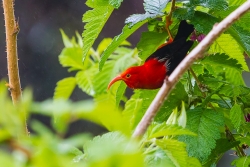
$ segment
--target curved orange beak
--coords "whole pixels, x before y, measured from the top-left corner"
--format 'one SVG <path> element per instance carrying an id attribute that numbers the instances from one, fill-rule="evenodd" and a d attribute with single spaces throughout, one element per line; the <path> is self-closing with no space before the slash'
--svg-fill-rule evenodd
<path id="1" fill-rule="evenodd" d="M 120 76 L 122 75 L 119 75 L 117 76 L 111 80 L 108 86 L 108 88 L 109 90 L 111 86 L 116 82 L 120 80 L 122 80 L 124 79 Z"/>

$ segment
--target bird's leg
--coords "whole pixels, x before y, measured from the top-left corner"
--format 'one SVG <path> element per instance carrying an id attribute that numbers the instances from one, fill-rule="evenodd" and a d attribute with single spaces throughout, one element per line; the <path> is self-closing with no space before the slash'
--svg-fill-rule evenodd
<path id="1" fill-rule="evenodd" d="M 172 43 L 173 39 L 172 35 L 169 28 L 169 27 L 172 23 L 172 19 L 171 21 L 173 11 L 175 10 L 175 0 L 172 0 L 170 12 L 169 13 L 166 17 L 166 29 L 168 33 L 169 37 L 169 41 L 171 41 Z"/>
<path id="2" fill-rule="evenodd" d="M 159 49 L 173 42 L 173 38 L 171 32 L 169 28 L 172 23 L 172 19 L 171 21 L 173 11 L 175 10 L 175 0 L 172 0 L 171 9 L 169 13 L 166 17 L 166 24 L 165 28 L 169 36 L 169 40 L 163 44 L 158 47 L 158 49 Z"/>
<path id="3" fill-rule="evenodd" d="M 171 33 L 169 27 L 172 23 L 170 15 L 166 16 L 166 24 L 165 28 L 169 36 L 169 40 L 164 43 L 157 48 L 159 49 L 173 42 L 173 38 Z"/>
<path id="4" fill-rule="evenodd" d="M 170 20 L 168 16 L 170 15 L 166 16 L 166 27 L 165 27 L 167 31 L 169 36 L 169 40 L 164 43 L 157 48 L 159 49 L 173 42 L 173 38 L 169 28 L 169 26 L 172 24 L 171 17 Z"/>
<path id="5" fill-rule="evenodd" d="M 173 42 L 173 38 L 169 28 L 172 23 L 171 19 L 171 15 L 173 14 L 168 14 L 170 15 L 166 16 L 166 27 L 165 27 L 169 36 L 169 39 L 167 43 L 169 43 Z"/>

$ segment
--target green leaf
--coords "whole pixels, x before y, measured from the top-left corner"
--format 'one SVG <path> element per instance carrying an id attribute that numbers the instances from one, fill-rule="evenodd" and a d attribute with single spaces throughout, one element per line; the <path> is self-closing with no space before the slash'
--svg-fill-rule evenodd
<path id="1" fill-rule="evenodd" d="M 63 42 L 65 47 L 68 48 L 74 47 L 73 42 L 72 44 L 72 39 L 71 41 L 67 35 L 66 35 L 62 29 L 60 29 L 61 34 L 62 36 Z"/>
<path id="2" fill-rule="evenodd" d="M 93 79 L 95 75 L 96 73 L 97 75 L 97 66 L 95 69 L 94 65 L 92 68 L 82 71 L 79 71 L 76 75 L 76 80 L 77 84 L 82 90 L 83 91 L 89 95 L 92 96 L 94 96 L 96 92 L 95 91 Z"/>
<path id="3" fill-rule="evenodd" d="M 9 155 L 6 151 L 2 150 L 0 152 L 0 160 L 1 164 L 5 164 L 3 165 L 10 167 L 14 167 L 16 163 L 19 163 L 21 164 L 22 162 L 21 163 L 19 159 L 19 162 L 18 161 L 18 160 L 13 158 L 10 153 Z"/>
<path id="4" fill-rule="evenodd" d="M 138 50 L 140 51 L 139 53 L 139 57 L 143 60 L 144 60 L 156 50 L 157 50 L 158 47 L 165 42 L 167 37 L 167 33 L 166 32 L 162 33 L 154 32 L 143 32 L 140 40 L 138 44 L 137 45 Z"/>
<path id="5" fill-rule="evenodd" d="M 98 71 L 98 64 L 96 63 L 94 64 L 89 68 L 85 70 L 81 71 L 78 72 L 76 76 L 76 80 L 79 87 L 90 96 L 95 96 L 95 97 L 101 94 L 105 94 L 107 92 L 107 88 L 109 83 L 119 72 L 124 70 L 126 69 L 137 62 L 139 60 L 134 58 L 137 54 L 137 50 L 133 50 L 128 48 L 122 47 L 118 47 L 107 62 L 107 64 L 102 71 Z M 120 101 L 119 97 L 120 99 L 122 96 L 122 92 L 119 93 L 121 94 L 117 96 L 117 105 Z M 125 89 L 125 87 L 122 88 Z"/>
<path id="6" fill-rule="evenodd" d="M 204 66 L 202 64 L 196 63 L 198 64 L 193 64 L 192 67 L 193 70 L 197 76 L 202 75 L 200 74 L 204 74 Z"/>
<path id="7" fill-rule="evenodd" d="M 181 105 L 182 101 L 186 101 L 188 97 L 188 96 L 184 88 L 183 84 L 179 82 L 179 84 L 178 82 L 170 93 L 168 97 L 164 102 L 158 113 L 155 118 L 156 121 L 162 122 L 166 121 L 169 115 L 170 115 L 174 108 Z M 151 100 L 150 104 L 152 102 Z"/>
<path id="8" fill-rule="evenodd" d="M 232 165 L 236 165 L 236 167 L 249 167 L 250 163 L 250 156 L 245 156 L 247 157 L 241 157 L 235 160 L 230 164 Z"/>
<path id="9" fill-rule="evenodd" d="M 245 14 L 241 16 L 242 17 L 233 24 L 241 27 L 245 29 L 246 30 L 250 31 L 250 27 L 248 26 L 250 23 L 249 16 L 250 18 L 250 13 L 249 12 L 245 13 Z M 226 10 L 215 10 L 211 11 L 215 17 L 216 16 L 222 18 L 222 19 L 226 17 L 240 6 L 238 5 L 234 5 L 236 6 L 231 6 Z M 236 0 L 235 2 L 240 2 Z M 243 0 L 244 2 L 246 1 L 244 0 Z"/>
<path id="10" fill-rule="evenodd" d="M 202 63 L 206 64 L 210 64 L 213 68 L 218 67 L 233 68 L 240 71 L 242 70 L 242 66 L 240 65 L 236 59 L 231 58 L 227 55 L 222 53 L 223 54 L 217 54 L 219 53 L 211 55 L 210 55 L 206 57 L 202 60 Z"/>
<path id="11" fill-rule="evenodd" d="M 93 140 L 88 142 L 84 144 L 84 150 L 86 157 L 86 162 L 88 162 L 89 163 L 91 167 L 109 167 L 113 166 L 126 167 L 144 167 L 144 163 L 143 158 L 140 152 L 139 151 L 137 143 L 132 142 L 124 136 L 117 132 L 110 132 L 110 133 L 103 134 L 105 135 L 95 137 Z"/>
<path id="12" fill-rule="evenodd" d="M 82 147 L 83 143 L 84 143 L 92 139 L 93 138 L 92 134 L 86 133 L 79 133 L 81 134 L 76 134 L 63 140 L 63 144 L 68 145 L 74 146 L 73 147 L 71 150 L 70 148 L 70 152 L 74 154 L 75 155 L 81 155 L 83 153 L 82 150 L 79 150 L 78 151 L 74 149 L 74 147 L 77 147 L 78 150 L 80 147 Z"/>
<path id="13" fill-rule="evenodd" d="M 247 1 L 245 0 L 229 0 L 229 5 L 232 6 L 237 5 L 238 6 L 244 3 L 245 2 Z"/>
<path id="14" fill-rule="evenodd" d="M 188 162 L 188 155 L 185 147 L 186 147 L 185 143 L 175 140 L 165 139 L 161 139 L 163 140 L 156 140 L 156 145 L 163 149 L 166 154 L 171 160 L 175 166 L 182 167 L 186 166 Z"/>
<path id="15" fill-rule="evenodd" d="M 233 68 L 228 68 L 226 71 L 226 77 L 227 81 L 228 81 L 233 84 L 236 85 L 243 85 L 244 87 L 245 83 L 244 80 L 242 76 L 242 72 L 237 70 L 231 69 Z"/>
<path id="16" fill-rule="evenodd" d="M 114 38 L 112 42 L 110 44 L 104 51 L 101 56 L 101 59 L 99 63 L 99 70 L 101 71 L 104 65 L 104 64 L 109 57 L 122 42 L 127 38 L 146 22 L 144 21 L 145 22 L 141 22 L 135 25 L 131 28 L 128 27 L 128 25 L 124 26 L 124 27 L 121 34 L 115 37 Z"/>
<path id="17" fill-rule="evenodd" d="M 202 6 L 206 8 L 220 10 L 226 10 L 228 8 L 228 4 L 226 0 L 191 0 L 190 3 L 191 6 Z"/>
<path id="18" fill-rule="evenodd" d="M 113 40 L 112 38 L 104 38 L 100 43 L 98 46 L 96 51 L 97 51 L 100 56 L 106 48 L 110 45 Z M 128 41 L 124 40 L 119 46 L 131 46 L 131 45 Z"/>
<path id="19" fill-rule="evenodd" d="M 235 103 L 233 107 L 231 108 L 230 113 L 230 118 L 232 122 L 232 123 L 236 129 L 240 129 L 239 128 L 243 120 L 243 111 L 241 110 L 241 106 L 239 104 Z"/>
<path id="20" fill-rule="evenodd" d="M 87 6 L 91 8 L 95 8 L 99 6 L 105 6 L 109 5 L 109 0 L 87 0 L 86 3 Z"/>
<path id="21" fill-rule="evenodd" d="M 116 9 L 118 9 L 123 1 L 124 0 L 109 0 L 109 4 L 111 5 Z"/>
<path id="22" fill-rule="evenodd" d="M 143 21 L 147 21 L 147 19 L 152 19 L 163 16 L 164 14 L 162 13 L 158 14 L 154 14 L 147 13 L 143 14 L 134 14 L 129 17 L 125 20 L 125 23 L 128 24 L 129 27 L 132 27 L 136 24 Z"/>
<path id="23" fill-rule="evenodd" d="M 76 79 L 73 77 L 67 77 L 69 78 L 65 78 L 57 82 L 57 86 L 56 86 L 54 94 L 53 99 L 57 99 L 61 98 L 68 99 L 72 93 L 76 85 Z"/>
<path id="24" fill-rule="evenodd" d="M 69 71 L 80 70 L 84 69 L 84 65 L 83 65 L 81 57 L 82 57 L 82 49 L 79 47 L 75 47 L 73 48 L 64 48 L 62 52 L 59 56 L 59 60 L 60 64 L 64 67 L 70 67 Z"/>
<path id="25" fill-rule="evenodd" d="M 173 13 L 173 17 L 178 18 L 180 20 L 189 20 L 193 18 L 195 11 L 193 8 L 179 8 L 175 9 Z"/>
<path id="26" fill-rule="evenodd" d="M 37 134 L 46 136 L 47 138 L 52 139 L 53 137 L 53 133 L 47 126 L 40 122 L 36 120 L 35 120 L 31 122 L 31 126 L 32 128 Z M 58 140 L 58 138 L 55 138 L 55 140 Z"/>
<path id="27" fill-rule="evenodd" d="M 212 29 L 215 23 L 219 22 L 220 20 L 217 18 L 209 14 L 198 11 L 197 10 L 194 14 L 194 18 L 193 16 L 190 20 L 192 25 L 193 24 L 195 28 L 198 32 L 205 34 L 208 34 Z"/>
<path id="28" fill-rule="evenodd" d="M 112 43 L 112 38 L 106 38 L 102 40 L 98 46 L 96 50 L 97 51 L 100 56 L 102 52 L 106 49 L 109 44 L 110 46 L 111 41 Z"/>
<path id="29" fill-rule="evenodd" d="M 80 46 L 80 48 L 83 48 L 83 41 L 81 35 L 77 32 L 76 31 L 76 35 L 78 42 L 78 46 Z"/>
<path id="30" fill-rule="evenodd" d="M 84 61 L 90 49 L 97 37 L 101 31 L 103 27 L 113 11 L 114 8 L 112 6 L 108 5 L 106 6 L 99 6 L 95 8 L 92 10 L 86 12 L 83 16 L 83 22 L 87 23 L 86 24 L 84 27 L 85 31 L 84 29 L 82 36 L 83 36 L 83 61 Z"/>
<path id="31" fill-rule="evenodd" d="M 236 146 L 240 144 L 240 143 L 241 142 L 237 141 L 232 142 L 227 139 L 223 138 L 219 139 L 216 141 L 216 146 L 215 150 L 213 150 L 214 153 L 218 155 L 223 153 Z"/>
<path id="32" fill-rule="evenodd" d="M 125 105 L 125 109 L 124 109 L 123 113 L 130 121 L 130 126 L 132 130 L 138 123 L 151 103 L 156 94 L 157 94 L 158 90 L 135 90 L 133 95 L 128 101 Z M 165 122 L 170 114 L 171 114 L 172 110 L 181 104 L 181 101 L 185 101 L 187 99 L 187 95 L 183 85 L 179 82 L 175 87 L 170 94 L 168 98 L 163 104 L 155 118 L 155 121 L 161 122 Z"/>
<path id="33" fill-rule="evenodd" d="M 110 56 L 110 59 L 112 60 L 107 61 L 105 66 L 104 66 L 103 70 L 98 72 L 93 79 L 94 87 L 96 94 L 101 94 L 106 92 L 107 91 L 107 87 L 109 83 L 117 74 L 126 69 L 137 62 L 138 61 L 134 58 L 136 54 L 137 56 L 137 51 L 131 49 L 120 47 L 118 48 L 117 48 L 111 58 Z"/>
<path id="34" fill-rule="evenodd" d="M 159 149 L 156 150 L 146 154 L 145 161 L 147 165 L 148 163 L 148 166 L 153 167 L 176 167 L 173 163 L 169 157 L 167 157 L 167 156 L 163 150 L 159 148 Z"/>
<path id="35" fill-rule="evenodd" d="M 105 93 L 107 90 L 108 85 L 110 81 L 111 81 L 114 76 L 115 78 L 115 73 L 112 71 L 115 69 L 114 66 L 114 61 L 108 61 L 106 64 L 106 65 L 103 70 L 98 72 L 93 79 L 93 84 L 95 92 L 96 91 L 95 93 L 96 95 Z M 118 72 L 117 70 L 117 72 L 116 75 Z"/>
<path id="36" fill-rule="evenodd" d="M 0 109 L 0 123 L 1 129 L 0 131 L 4 131 L 0 133 L 0 140 L 9 139 L 15 139 L 20 137 L 21 139 L 24 135 L 26 136 L 25 128 L 23 127 L 26 127 L 25 123 L 28 111 L 26 111 L 30 108 L 31 98 L 32 97 L 30 91 L 25 91 L 24 98 L 25 98 L 15 105 L 14 106 L 12 101 L 11 101 L 7 86 L 5 81 L 0 81 L 0 106 L 2 106 Z M 23 107 L 24 108 L 19 108 L 19 107 Z"/>
<path id="37" fill-rule="evenodd" d="M 238 61 L 229 57 L 228 55 L 224 54 L 220 54 L 216 53 L 218 54 L 213 54 L 206 57 L 201 61 L 202 64 L 211 74 L 216 75 L 221 75 L 221 73 L 225 73 L 225 75 L 226 81 L 231 83 L 235 85 L 245 85 L 244 81 L 242 77 L 242 65 L 237 63 L 239 62 Z"/>
<path id="38" fill-rule="evenodd" d="M 249 21 L 250 15 L 250 13 L 248 12 L 244 14 L 236 23 L 236 25 L 240 26 L 241 27 L 245 30 L 249 32 L 250 31 L 250 27 L 248 26 L 250 23 L 250 19 Z M 248 43 L 249 45 L 249 42 Z"/>
<path id="39" fill-rule="evenodd" d="M 124 111 L 122 112 L 123 116 L 127 121 L 128 119 L 129 124 L 130 125 L 128 125 L 130 129 L 134 129 L 137 124 L 140 120 L 142 118 L 143 114 L 141 111 L 142 106 L 143 102 L 143 100 L 140 95 L 142 95 L 139 92 L 138 93 L 134 93 L 130 99 L 126 102 Z"/>
<path id="40" fill-rule="evenodd" d="M 165 123 L 157 124 L 152 124 L 149 128 L 147 132 L 148 139 L 157 138 L 165 136 L 169 136 L 186 135 L 191 135 L 195 136 L 196 134 L 186 129 L 181 127 L 182 126 L 174 125 L 168 125 L 164 122 Z"/>
<path id="41" fill-rule="evenodd" d="M 250 52 L 250 40 L 249 31 L 245 30 L 242 28 L 238 26 L 234 25 L 227 31 L 231 34 L 231 35 L 246 52 L 249 56 Z"/>
<path id="42" fill-rule="evenodd" d="M 241 85 L 237 85 L 229 84 L 230 85 L 225 85 L 221 88 L 219 93 L 224 95 L 228 97 L 232 97 L 234 98 L 243 96 L 243 97 L 249 94 L 250 93 L 250 89 L 247 87 L 245 87 Z"/>
<path id="43" fill-rule="evenodd" d="M 70 67 L 69 71 L 77 70 L 82 69 L 84 69 L 84 66 L 82 62 L 82 47 L 74 42 L 70 41 L 68 37 L 65 35 L 63 31 L 61 31 L 62 33 L 63 40 L 65 44 L 65 48 L 63 50 L 60 54 L 59 56 L 59 60 L 60 64 L 64 67 Z M 81 40 L 79 38 L 78 36 L 78 40 Z"/>
<path id="44" fill-rule="evenodd" d="M 76 102 L 72 103 L 72 102 L 61 99 L 52 101 L 53 100 L 48 100 L 41 103 L 33 103 L 31 109 L 32 112 L 50 116 L 54 116 L 59 119 L 55 121 L 60 121 L 60 123 L 63 123 L 61 120 L 65 120 L 64 125 L 66 126 L 71 120 L 76 118 L 80 119 L 84 119 L 98 124 L 104 127 L 110 131 L 119 131 L 123 133 L 128 135 L 130 133 L 127 120 L 123 118 L 121 112 L 115 105 L 114 96 L 111 96 L 111 94 L 105 94 L 99 96 L 95 98 L 95 103 L 89 100 Z"/>
<path id="45" fill-rule="evenodd" d="M 216 140 L 220 138 L 220 132 L 219 128 L 224 125 L 224 121 L 222 113 L 207 109 L 206 109 L 197 108 L 192 110 L 187 111 L 187 129 L 188 129 L 198 134 L 198 137 L 188 136 L 180 136 L 179 139 L 187 144 L 187 148 L 189 156 L 194 156 L 198 158 L 201 162 L 205 162 L 211 153 L 211 150 L 215 148 L 216 144 Z"/>
<path id="46" fill-rule="evenodd" d="M 110 132 L 101 136 L 97 136 L 92 139 L 94 140 L 88 141 L 88 142 L 84 144 L 84 151 L 87 157 L 91 159 L 97 159 L 95 158 L 102 159 L 103 157 L 107 157 L 111 154 L 118 153 L 124 154 L 122 152 L 126 153 L 138 152 L 138 146 L 134 145 L 136 144 L 131 142 L 129 145 L 129 139 L 122 135 L 121 133 L 117 132 Z M 131 147 L 134 146 L 136 147 Z"/>
<path id="47" fill-rule="evenodd" d="M 126 89 L 126 84 L 123 82 L 118 82 L 114 83 L 108 92 L 109 93 L 114 97 L 115 105 L 115 106 L 119 108 L 120 106 L 120 104 L 121 100 L 125 98 L 124 94 Z"/>
<path id="48" fill-rule="evenodd" d="M 164 10 L 166 6 L 169 1 L 170 0 L 144 0 L 144 8 L 146 12 L 145 14 L 136 14 L 132 15 L 125 20 L 125 23 L 132 27 L 133 26 L 137 23 L 145 20 L 150 18 L 150 19 L 163 16 L 164 15 L 163 10 Z"/>
<path id="49" fill-rule="evenodd" d="M 155 14 L 156 13 L 163 12 L 163 11 L 165 8 L 169 1 L 170 0 L 144 0 L 144 8 L 146 12 Z"/>
<path id="50" fill-rule="evenodd" d="M 219 89 L 221 89 L 222 85 L 225 84 L 224 78 L 223 78 L 219 76 L 216 77 L 216 78 L 212 76 L 202 75 L 200 75 L 199 80 L 200 80 L 202 84 L 206 85 L 204 89 L 206 92 L 207 87 L 212 90 L 217 91 Z M 200 90 L 196 90 L 199 91 L 200 93 Z M 199 89 L 198 86 L 197 89 Z M 198 93 L 197 91 L 196 93 Z"/>
<path id="51" fill-rule="evenodd" d="M 73 158 L 73 162 L 78 162 L 78 163 L 82 160 L 84 159 L 84 155 L 82 151 L 75 147 L 73 147 L 70 151 L 70 152 L 76 156 Z"/>
<path id="52" fill-rule="evenodd" d="M 113 91 L 109 91 L 108 94 L 105 94 L 99 95 L 96 97 L 95 98 L 96 108 L 93 114 L 95 114 L 93 116 L 97 118 L 105 128 L 106 128 L 110 131 L 119 131 L 127 135 L 130 135 L 131 131 L 129 128 L 128 124 L 128 120 L 123 117 L 122 113 L 116 105 L 116 101 L 114 95 L 113 95 L 115 90 L 111 90 Z"/>
<path id="53" fill-rule="evenodd" d="M 120 102 L 124 96 L 125 91 L 127 86 L 126 85 L 124 82 L 120 82 L 120 83 L 117 89 L 115 97 L 116 101 L 116 106 L 118 107 L 120 104 Z"/>
<path id="54" fill-rule="evenodd" d="M 200 162 L 197 158 L 193 157 L 188 157 L 188 161 L 187 159 L 188 163 L 187 166 L 189 166 L 192 167 L 190 166 L 195 167 L 202 167 L 201 163 Z"/>
<path id="55" fill-rule="evenodd" d="M 235 142 L 229 141 L 229 140 L 225 138 L 221 138 L 216 141 L 216 148 L 212 150 L 212 152 L 208 159 L 203 165 L 204 166 L 211 166 L 212 164 L 216 164 L 223 154 L 234 147 L 240 144 L 240 141 L 233 141 Z M 216 165 L 213 166 L 216 167 Z"/>
<path id="56" fill-rule="evenodd" d="M 244 70 L 248 71 L 248 68 L 240 46 L 238 44 L 232 37 L 231 35 L 227 34 L 222 34 L 214 43 L 210 48 L 209 51 L 211 53 L 226 53 L 229 57 L 237 60 L 240 65 L 241 65 Z M 228 42 L 229 41 L 231 42 Z"/>

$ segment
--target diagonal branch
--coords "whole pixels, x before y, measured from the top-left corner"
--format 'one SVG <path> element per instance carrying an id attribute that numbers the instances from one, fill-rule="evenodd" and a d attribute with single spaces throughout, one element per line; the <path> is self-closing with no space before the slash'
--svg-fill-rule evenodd
<path id="1" fill-rule="evenodd" d="M 163 103 L 165 99 L 166 99 L 170 92 L 183 74 L 186 71 L 190 68 L 194 61 L 203 56 L 203 55 L 211 44 L 228 28 L 238 19 L 245 13 L 250 9 L 250 1 L 247 1 L 234 11 L 227 17 L 219 23 L 213 27 L 213 28 L 205 38 L 188 54 L 173 72 L 165 81 L 165 82 L 162 86 L 154 99 L 150 105 L 142 119 L 137 126 L 133 134 L 133 138 L 138 138 L 142 136 L 146 131 L 148 127 L 151 123 L 154 117 Z"/>

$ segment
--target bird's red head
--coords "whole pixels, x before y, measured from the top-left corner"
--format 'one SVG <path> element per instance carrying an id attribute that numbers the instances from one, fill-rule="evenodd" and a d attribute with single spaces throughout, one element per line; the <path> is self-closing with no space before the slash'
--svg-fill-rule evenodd
<path id="1" fill-rule="evenodd" d="M 124 71 L 124 72 L 117 76 L 112 80 L 111 81 L 108 86 L 108 88 L 109 90 L 111 86 L 116 82 L 121 80 L 125 82 L 127 86 L 133 89 L 138 87 L 139 81 L 139 77 L 138 75 L 140 71 L 140 66 L 136 66 L 138 67 L 131 67 Z"/>

